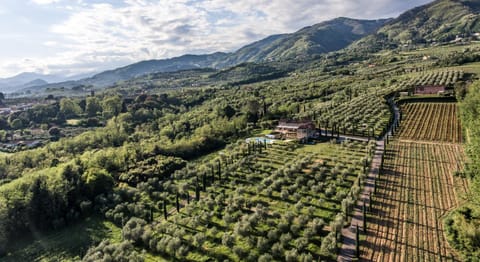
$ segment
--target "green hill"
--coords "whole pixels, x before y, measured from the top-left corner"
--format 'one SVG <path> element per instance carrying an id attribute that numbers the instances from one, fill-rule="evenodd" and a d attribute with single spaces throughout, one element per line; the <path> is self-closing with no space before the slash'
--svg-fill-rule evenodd
<path id="1" fill-rule="evenodd" d="M 453 41 L 473 37 L 475 33 L 480 32 L 480 18 L 478 13 L 480 9 L 480 1 L 468 0 L 439 0 L 429 4 L 412 9 L 404 13 L 378 30 L 376 34 L 369 36 L 352 45 L 353 48 L 365 48 L 370 49 L 374 48 L 379 49 L 386 46 L 395 47 L 408 44 L 441 43 Z"/>
<path id="2" fill-rule="evenodd" d="M 246 46 L 231 54 L 225 59 L 216 64 L 219 67 L 232 66 L 244 62 L 261 62 L 276 61 L 288 59 L 308 57 L 342 49 L 359 39 L 374 32 L 388 21 L 384 19 L 376 20 L 359 20 L 347 18 L 337 18 L 335 19 L 304 28 L 292 34 L 274 35 Z"/>

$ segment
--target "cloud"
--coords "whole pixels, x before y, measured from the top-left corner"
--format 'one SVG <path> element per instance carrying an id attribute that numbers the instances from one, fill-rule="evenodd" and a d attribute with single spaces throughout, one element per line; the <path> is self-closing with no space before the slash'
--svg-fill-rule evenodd
<path id="1" fill-rule="evenodd" d="M 292 32 L 303 27 L 340 16 L 359 18 L 381 18 L 394 16 L 407 9 L 428 2 L 427 0 L 404 1 L 390 0 L 266 0 L 137 0 L 112 1 L 87 1 L 77 0 L 75 5 L 71 1 L 64 7 L 71 15 L 64 21 L 51 27 L 51 32 L 55 37 L 55 41 L 43 42 L 47 46 L 68 50 L 46 59 L 41 57 L 33 58 L 32 64 L 38 63 L 39 70 L 49 71 L 58 69 L 74 71 L 101 70 L 142 60 L 167 58 L 188 53 L 196 54 L 220 51 L 233 51 L 242 46 L 272 34 Z M 38 4 L 48 4 L 60 2 L 62 0 L 31 0 Z"/>
<path id="2" fill-rule="evenodd" d="M 41 5 L 46 5 L 60 2 L 62 0 L 31 0 L 33 3 Z"/>

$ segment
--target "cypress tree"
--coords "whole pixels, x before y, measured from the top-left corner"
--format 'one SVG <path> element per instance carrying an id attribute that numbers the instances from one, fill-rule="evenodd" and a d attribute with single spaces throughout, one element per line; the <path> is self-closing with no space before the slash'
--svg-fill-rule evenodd
<path id="1" fill-rule="evenodd" d="M 167 220 L 168 216 L 167 207 L 167 202 L 168 201 L 164 200 L 163 205 L 163 211 L 165 220 Z"/>
<path id="2" fill-rule="evenodd" d="M 177 192 L 176 197 L 176 206 L 177 212 L 180 212 L 179 195 Z"/>
<path id="3" fill-rule="evenodd" d="M 196 192 L 195 191 L 196 195 L 196 201 L 198 202 L 200 199 L 200 190 L 197 184 L 196 186 L 196 190 L 195 188 Z"/>

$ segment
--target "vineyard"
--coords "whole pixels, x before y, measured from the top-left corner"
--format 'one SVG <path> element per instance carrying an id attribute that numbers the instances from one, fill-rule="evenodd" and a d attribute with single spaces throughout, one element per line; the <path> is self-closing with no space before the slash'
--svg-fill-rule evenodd
<path id="1" fill-rule="evenodd" d="M 383 161 L 383 168 L 376 183 L 376 187 L 367 216 L 367 226 L 366 239 L 361 245 L 360 255 L 363 260 L 374 261 L 456 261 L 461 258 L 451 249 L 445 237 L 443 219 L 451 210 L 459 206 L 464 202 L 469 186 L 467 179 L 454 175 L 456 171 L 463 170 L 464 152 L 461 143 L 462 139 L 460 123 L 457 117 L 457 105 L 453 103 L 405 103 L 401 105 L 402 115 L 400 129 L 396 134 L 396 138 L 387 146 Z"/>
<path id="2" fill-rule="evenodd" d="M 370 214 L 368 216 L 368 231 L 366 240 L 360 256 L 369 261 L 428 261 L 457 260 L 458 258 L 451 250 L 444 236 L 442 218 L 453 208 L 458 206 L 468 187 L 467 180 L 452 175 L 454 171 L 459 169 L 463 160 L 463 151 L 461 145 L 406 142 L 395 141 L 388 149 L 385 158 L 384 171 L 380 177 Z"/>
<path id="3" fill-rule="evenodd" d="M 402 124 L 398 135 L 400 139 L 413 140 L 437 141 L 459 143 L 462 141 L 462 131 L 459 119 L 458 120 L 457 105 L 454 103 L 406 103 L 401 106 L 402 118 Z"/>

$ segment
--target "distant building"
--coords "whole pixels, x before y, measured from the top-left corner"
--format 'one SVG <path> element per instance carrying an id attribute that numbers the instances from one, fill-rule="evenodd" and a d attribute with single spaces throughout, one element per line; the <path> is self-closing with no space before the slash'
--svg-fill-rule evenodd
<path id="1" fill-rule="evenodd" d="M 442 92 L 445 92 L 445 86 L 439 85 L 438 86 L 432 85 L 428 85 L 424 86 L 419 86 L 415 88 L 415 94 L 423 94 L 421 95 L 430 94 L 438 94 Z"/>
<path id="2" fill-rule="evenodd" d="M 280 134 L 281 137 L 287 139 L 297 139 L 302 140 L 316 137 L 316 130 L 315 126 L 312 121 L 301 121 L 285 120 L 281 120 L 275 130 L 276 133 Z"/>

